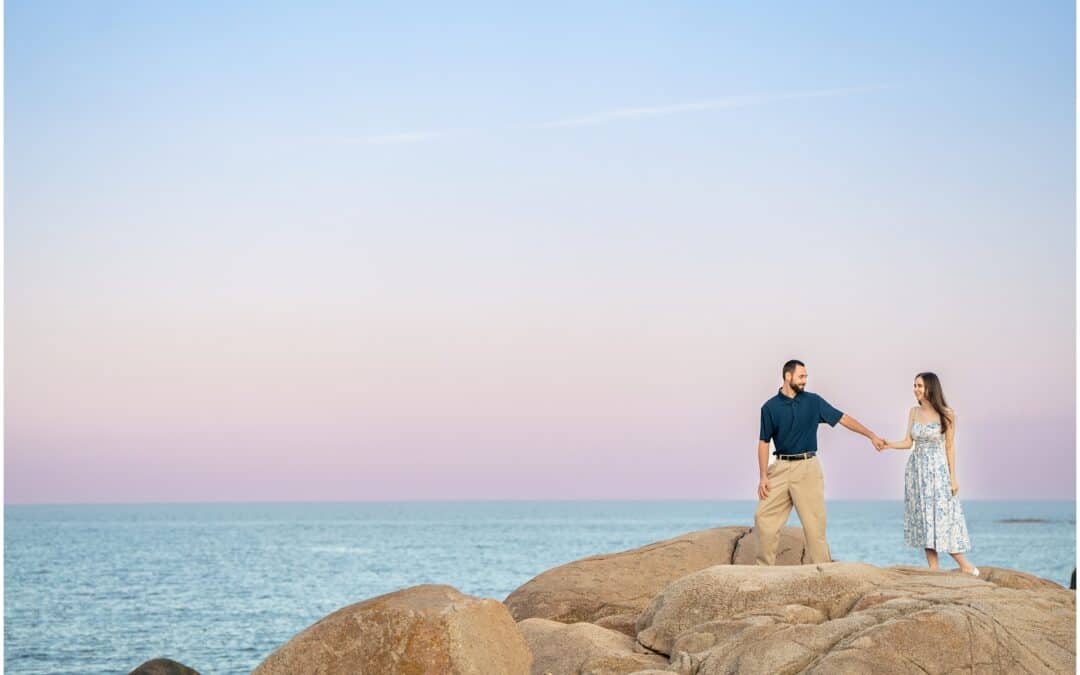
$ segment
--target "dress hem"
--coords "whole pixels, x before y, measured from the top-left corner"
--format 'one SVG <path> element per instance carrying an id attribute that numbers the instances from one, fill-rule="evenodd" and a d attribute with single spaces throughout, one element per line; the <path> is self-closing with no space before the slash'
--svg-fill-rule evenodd
<path id="1" fill-rule="evenodd" d="M 914 544 L 907 542 L 905 542 L 908 547 L 914 548 L 935 550 L 937 552 L 945 552 L 951 554 L 960 554 L 965 553 L 971 550 L 971 547 L 966 548 L 962 548 L 958 550 L 949 550 L 942 548 L 937 548 L 931 545 L 919 544 Z"/>

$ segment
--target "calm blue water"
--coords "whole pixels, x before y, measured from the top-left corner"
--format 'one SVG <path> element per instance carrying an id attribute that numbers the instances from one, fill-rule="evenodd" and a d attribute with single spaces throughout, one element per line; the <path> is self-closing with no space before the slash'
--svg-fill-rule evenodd
<path id="1" fill-rule="evenodd" d="M 754 502 L 440 502 L 317 504 L 227 504 L 111 506 L 8 506 L 5 510 L 5 670 L 10 673 L 125 673 L 146 659 L 167 655 L 206 673 L 246 673 L 291 636 L 330 612 L 360 600 L 416 584 L 447 583 L 468 594 L 501 599 L 541 571 L 587 555 L 624 550 L 691 531 L 715 526 L 752 524 Z M 1076 560 L 1075 501 L 1063 502 L 965 502 L 975 563 L 1020 569 L 1067 585 Z M 921 552 L 903 547 L 901 502 L 833 502 L 828 504 L 830 546 L 835 559 L 885 564 L 926 564 Z M 1008 518 L 1036 518 L 1046 523 L 1001 523 Z"/>

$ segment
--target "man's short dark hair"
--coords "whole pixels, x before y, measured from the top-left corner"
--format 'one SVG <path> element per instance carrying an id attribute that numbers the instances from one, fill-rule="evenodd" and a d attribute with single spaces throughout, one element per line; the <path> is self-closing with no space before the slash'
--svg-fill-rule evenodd
<path id="1" fill-rule="evenodd" d="M 785 376 L 789 373 L 793 373 L 797 366 L 803 366 L 805 369 L 805 364 L 798 360 L 788 360 L 784 365 L 782 371 L 782 376 Z"/>

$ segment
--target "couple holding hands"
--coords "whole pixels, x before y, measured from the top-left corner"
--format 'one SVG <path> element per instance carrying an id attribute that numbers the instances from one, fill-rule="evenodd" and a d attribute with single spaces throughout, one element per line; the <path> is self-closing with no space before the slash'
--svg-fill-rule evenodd
<path id="1" fill-rule="evenodd" d="M 804 363 L 791 359 L 782 368 L 783 387 L 762 406 L 758 450 L 760 477 L 755 523 L 759 538 L 758 565 L 774 565 L 780 529 L 786 522 L 794 505 L 803 527 L 807 553 L 812 563 L 829 562 L 822 468 L 817 458 L 817 428 L 820 423 L 843 426 L 870 439 L 878 453 L 886 449 L 913 449 L 905 470 L 905 498 L 904 536 L 906 545 L 924 549 L 930 569 L 938 569 L 938 551 L 945 551 L 955 559 L 963 572 L 977 576 L 980 572 L 962 554 L 971 548 L 963 511 L 959 501 L 955 467 L 955 414 L 946 404 L 938 376 L 928 372 L 915 376 L 914 395 L 918 404 L 909 411 L 905 439 L 889 443 L 871 432 L 854 418 L 834 408 L 820 396 L 805 391 L 807 372 Z M 776 463 L 768 464 L 770 441 L 775 445 Z"/>

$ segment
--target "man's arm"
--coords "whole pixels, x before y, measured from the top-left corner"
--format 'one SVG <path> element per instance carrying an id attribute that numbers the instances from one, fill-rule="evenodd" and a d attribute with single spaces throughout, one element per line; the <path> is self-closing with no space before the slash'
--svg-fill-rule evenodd
<path id="1" fill-rule="evenodd" d="M 844 413 L 838 423 L 852 431 L 860 434 L 870 439 L 875 449 L 881 449 L 885 446 L 886 442 L 868 429 L 857 420 L 849 415 Z"/>
<path id="2" fill-rule="evenodd" d="M 759 440 L 758 448 L 759 478 L 758 495 L 759 499 L 763 499 L 768 496 L 770 487 L 767 475 L 770 442 Z"/>
<path id="3" fill-rule="evenodd" d="M 760 425 L 758 451 L 759 475 L 758 498 L 763 500 L 767 496 L 770 488 L 767 476 L 768 461 L 769 449 L 771 440 L 775 432 L 771 415 L 766 406 L 762 406 L 760 416 Z"/>

